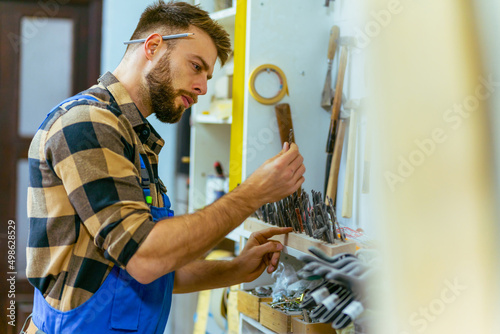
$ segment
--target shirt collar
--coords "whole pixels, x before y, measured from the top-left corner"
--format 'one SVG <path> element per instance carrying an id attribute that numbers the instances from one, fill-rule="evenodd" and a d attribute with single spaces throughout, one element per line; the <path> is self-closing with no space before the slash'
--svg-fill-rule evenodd
<path id="1" fill-rule="evenodd" d="M 139 135 L 142 142 L 147 144 L 152 147 L 154 151 L 159 151 L 164 144 L 164 141 L 147 120 L 143 116 L 131 98 L 128 92 L 125 88 L 113 74 L 109 72 L 107 72 L 99 78 L 98 82 L 104 86 L 110 93 L 113 97 L 122 113 L 129 121 L 139 134 L 147 134 L 147 136 Z M 150 131 L 144 132 L 145 128 Z"/>
<path id="2" fill-rule="evenodd" d="M 129 120 L 133 127 L 135 127 L 146 123 L 146 119 L 142 115 L 135 104 L 132 100 L 128 92 L 125 88 L 112 73 L 108 72 L 101 76 L 98 80 L 111 94 L 115 100 L 118 106 L 124 115 Z"/>

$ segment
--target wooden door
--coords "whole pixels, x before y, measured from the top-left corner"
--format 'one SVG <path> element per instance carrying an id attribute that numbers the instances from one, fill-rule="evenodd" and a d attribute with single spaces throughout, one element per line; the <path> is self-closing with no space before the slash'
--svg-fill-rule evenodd
<path id="1" fill-rule="evenodd" d="M 29 1 L 25 0 L 7 1 L 0 0 L 0 162 L 0 272 L 0 319 L 0 333 L 19 333 L 27 316 L 32 312 L 33 289 L 26 278 L 25 268 L 26 264 L 26 247 L 29 227 L 26 210 L 26 197 L 28 181 L 27 154 L 32 137 L 50 109 L 65 98 L 85 89 L 94 84 L 99 76 L 102 10 L 102 0 L 49 0 Z"/>

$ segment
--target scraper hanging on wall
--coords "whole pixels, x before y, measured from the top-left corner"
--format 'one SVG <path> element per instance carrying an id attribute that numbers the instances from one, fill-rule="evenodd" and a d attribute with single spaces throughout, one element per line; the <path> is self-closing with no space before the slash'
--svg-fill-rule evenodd
<path id="1" fill-rule="evenodd" d="M 340 156 L 335 161 L 335 163 L 340 164 L 340 158 L 342 147 L 335 144 L 336 140 L 343 140 L 343 133 L 338 130 L 339 126 L 339 122 L 343 124 L 339 119 L 342 100 L 342 94 L 345 74 L 346 70 L 348 54 L 347 46 L 343 45 L 341 50 L 338 74 L 332 109 L 331 119 L 326 148 L 327 157 L 325 175 L 325 194 L 334 199 L 336 198 L 336 183 L 338 175 L 338 170 L 339 166 L 336 166 L 332 160 L 334 156 L 334 146 L 339 146 L 340 151 L 335 154 Z M 336 139 L 337 131 L 341 136 L 341 138 Z M 332 169 L 336 170 L 337 172 L 332 175 L 331 170 Z M 333 175 L 334 180 L 330 179 Z M 333 186 L 332 181 L 335 185 Z"/>

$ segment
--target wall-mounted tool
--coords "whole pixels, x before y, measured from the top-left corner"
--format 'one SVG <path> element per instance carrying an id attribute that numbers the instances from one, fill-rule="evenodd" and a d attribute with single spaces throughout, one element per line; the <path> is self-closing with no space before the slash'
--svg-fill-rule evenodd
<path id="1" fill-rule="evenodd" d="M 288 103 L 283 103 L 275 105 L 275 112 L 280 135 L 281 147 L 283 147 L 284 142 L 288 142 L 290 147 L 292 143 L 296 143 L 294 134 L 293 125 L 291 114 L 290 107 Z M 299 196 L 299 200 L 302 192 L 302 188 L 297 189 L 297 195 Z"/>
<path id="2" fill-rule="evenodd" d="M 325 0 L 325 4 L 324 5 L 325 7 L 329 7 L 329 4 L 331 1 L 335 1 L 333 0 Z"/>
<path id="3" fill-rule="evenodd" d="M 331 71 L 332 73 L 332 65 L 334 57 L 336 52 L 337 46 L 337 41 L 339 37 L 340 31 L 337 26 L 333 26 L 330 31 L 330 35 L 329 40 L 327 58 L 327 73 L 322 93 L 321 102 L 321 106 L 327 111 L 331 110 L 334 97 L 334 92 L 331 86 L 332 82 Z"/>
<path id="4" fill-rule="evenodd" d="M 365 139 L 364 153 L 363 170 L 362 193 L 365 194 L 369 192 L 370 180 L 370 172 L 371 150 L 371 123 L 367 120 Z M 362 108 L 362 110 L 366 111 L 366 108 Z M 367 119 L 369 116 L 367 114 Z"/>
<path id="5" fill-rule="evenodd" d="M 275 112 L 281 140 L 281 147 L 283 147 L 284 142 L 289 142 L 290 131 L 292 131 L 292 142 L 295 142 L 295 138 L 293 134 L 293 124 L 291 116 L 290 105 L 287 103 L 284 103 L 275 105 Z"/>
<path id="6" fill-rule="evenodd" d="M 344 110 L 350 110 L 349 123 L 349 130 L 347 150 L 346 167 L 342 206 L 342 216 L 349 219 L 352 215 L 353 206 L 354 186 L 355 162 L 356 144 L 358 120 L 358 109 L 360 104 L 359 100 L 351 99 L 344 104 Z"/>
<path id="7" fill-rule="evenodd" d="M 336 200 L 338 179 L 344 139 L 345 135 L 346 121 L 343 119 L 341 119 L 335 140 L 335 146 L 333 154 L 328 154 L 328 157 L 331 157 L 330 163 L 330 167 L 327 179 L 328 180 L 326 192 L 326 196 L 331 198 L 334 204 Z"/>
<path id="8" fill-rule="evenodd" d="M 327 189 L 329 180 L 332 159 L 334 151 L 335 141 L 339 119 L 341 105 L 342 99 L 342 93 L 343 87 L 346 68 L 347 64 L 348 52 L 347 46 L 342 46 L 341 50 L 338 74 L 332 110 L 330 126 L 328 135 L 326 148 L 327 158 L 325 174 L 325 194 L 327 193 Z"/>

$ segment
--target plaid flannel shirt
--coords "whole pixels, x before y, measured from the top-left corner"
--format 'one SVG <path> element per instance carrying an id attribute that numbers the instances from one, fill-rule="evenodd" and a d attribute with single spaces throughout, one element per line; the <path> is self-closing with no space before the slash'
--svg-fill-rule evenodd
<path id="1" fill-rule="evenodd" d="M 141 184 L 140 154 L 154 178 L 150 185 L 153 206 L 163 206 L 160 190 L 166 190 L 157 175 L 158 154 L 164 144 L 163 140 L 141 114 L 120 82 L 109 71 L 99 79 L 100 83 L 81 93 L 98 98 L 98 102 L 83 99 L 65 103 L 48 116 L 34 137 L 29 150 L 30 185 L 28 191 L 28 213 L 30 228 L 27 252 L 27 275 L 30 283 L 40 291 L 51 306 L 62 311 L 74 309 L 89 299 L 100 288 L 114 264 L 124 268 L 154 226 L 149 207 L 146 203 Z"/>

